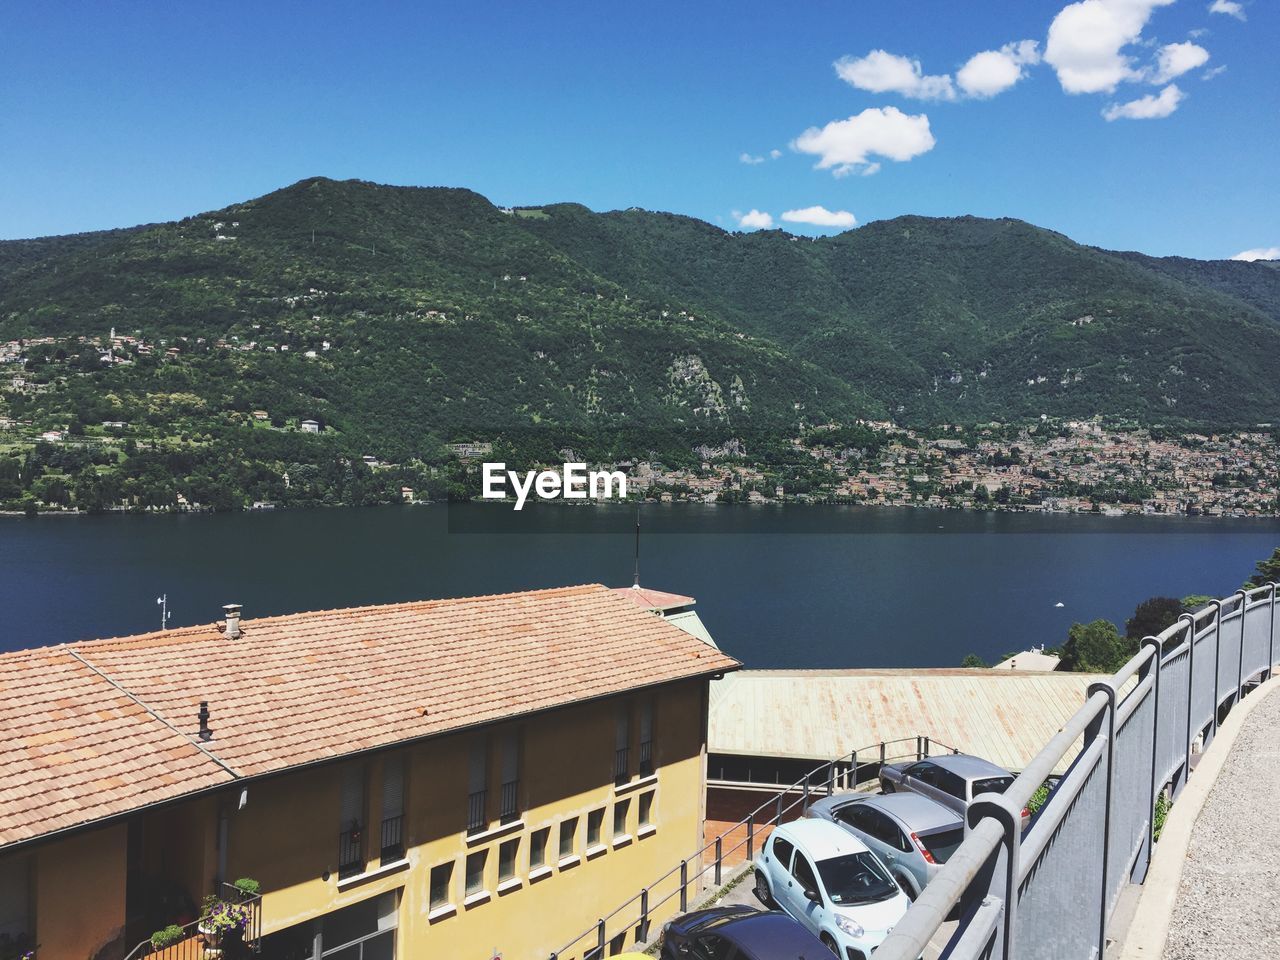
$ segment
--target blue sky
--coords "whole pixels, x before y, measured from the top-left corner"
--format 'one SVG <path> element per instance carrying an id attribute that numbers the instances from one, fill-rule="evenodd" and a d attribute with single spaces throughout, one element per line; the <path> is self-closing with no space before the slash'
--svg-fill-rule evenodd
<path id="1" fill-rule="evenodd" d="M 598 210 L 637 206 L 695 215 L 728 228 L 770 222 L 805 234 L 902 214 L 1015 216 L 1109 248 L 1216 258 L 1280 246 L 1280 88 L 1280 10 L 1264 1 L 1196 0 L 1098 0 L 1006 3 L 915 0 L 820 2 L 536 3 L 74 3 L 53 1 L 0 7 L 0 238 L 25 237 L 171 219 L 252 197 L 314 174 L 403 184 L 468 186 L 504 205 L 576 200 Z"/>

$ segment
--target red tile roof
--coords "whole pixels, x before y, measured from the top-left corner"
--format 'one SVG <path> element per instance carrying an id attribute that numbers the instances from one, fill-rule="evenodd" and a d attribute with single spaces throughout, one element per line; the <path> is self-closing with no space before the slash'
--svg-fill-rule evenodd
<path id="1" fill-rule="evenodd" d="M 229 639 L 213 625 L 0 654 L 0 846 L 235 780 L 649 685 L 736 669 L 738 662 L 599 584 L 512 594 L 355 608 L 243 621 L 240 639 Z M 199 702 L 208 700 L 214 739 L 199 741 Z"/>

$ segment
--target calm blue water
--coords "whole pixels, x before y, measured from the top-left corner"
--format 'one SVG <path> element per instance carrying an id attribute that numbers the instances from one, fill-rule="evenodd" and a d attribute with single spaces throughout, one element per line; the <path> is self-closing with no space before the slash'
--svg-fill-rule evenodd
<path id="1" fill-rule="evenodd" d="M 642 579 L 646 586 L 694 595 L 703 620 L 724 648 L 754 667 L 881 666 L 951 666 L 971 651 L 988 658 L 1035 643 L 1058 644 L 1072 621 L 1104 617 L 1121 623 L 1139 601 L 1154 594 L 1225 593 L 1237 588 L 1259 560 L 1280 544 L 1280 521 L 1089 517 L 943 512 L 856 507 L 647 506 L 643 507 Z M 144 631 L 159 625 L 155 596 L 167 592 L 175 626 L 216 620 L 224 602 L 242 602 L 246 617 L 389 601 L 486 593 L 586 582 L 625 586 L 632 580 L 634 512 L 624 507 L 531 507 L 516 515 L 507 506 L 430 506 L 309 511 L 251 515 L 0 519 L 0 598 L 5 608 L 0 650 Z"/>

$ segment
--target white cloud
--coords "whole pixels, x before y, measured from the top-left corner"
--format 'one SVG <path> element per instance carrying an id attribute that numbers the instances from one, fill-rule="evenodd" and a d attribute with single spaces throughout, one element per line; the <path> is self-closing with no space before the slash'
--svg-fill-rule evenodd
<path id="1" fill-rule="evenodd" d="M 787 222 L 808 224 L 817 226 L 849 228 L 854 226 L 857 222 L 854 214 L 848 211 L 831 211 L 820 205 L 788 211 L 781 214 L 781 219 Z"/>
<path id="2" fill-rule="evenodd" d="M 868 158 L 875 156 L 897 161 L 907 161 L 932 149 L 936 142 L 931 132 L 927 115 L 906 115 L 895 107 L 869 108 L 845 120 L 832 121 L 821 128 L 810 127 L 792 142 L 793 150 L 818 156 L 817 169 L 831 169 L 836 176 L 844 176 L 852 172 L 873 173 L 879 166 Z"/>
<path id="3" fill-rule="evenodd" d="M 750 154 L 746 152 L 742 152 L 739 157 L 740 162 L 747 165 L 756 165 L 764 163 L 766 158 L 763 156 Z"/>
<path id="4" fill-rule="evenodd" d="M 910 98 L 951 100 L 955 98 L 955 91 L 950 77 L 946 75 L 934 76 L 924 75 L 919 61 L 877 49 L 860 58 L 847 56 L 835 61 L 834 68 L 840 78 L 856 88 L 876 93 L 894 92 Z"/>
<path id="5" fill-rule="evenodd" d="M 866 165 L 858 170 L 858 174 L 861 176 L 873 176 L 881 170 L 881 163 L 877 162 L 873 162 Z"/>
<path id="6" fill-rule="evenodd" d="M 1233 260 L 1246 261 L 1252 262 L 1262 260 L 1280 260 L 1280 247 L 1269 247 L 1265 248 L 1255 248 L 1243 251 L 1229 258 Z"/>
<path id="7" fill-rule="evenodd" d="M 779 159 L 782 155 L 782 150 L 774 148 L 769 153 L 770 159 Z"/>
<path id="8" fill-rule="evenodd" d="M 1228 15 L 1242 21 L 1246 21 L 1246 15 L 1242 4 L 1233 0 L 1213 0 L 1208 9 L 1212 13 L 1218 13 Z"/>
<path id="9" fill-rule="evenodd" d="M 1168 44 L 1160 48 L 1157 58 L 1157 71 L 1150 81 L 1155 84 L 1163 84 L 1191 70 L 1201 66 L 1209 60 L 1210 54 L 1206 49 L 1190 42 Z"/>
<path id="10" fill-rule="evenodd" d="M 1225 72 L 1228 66 L 1224 65 L 1218 65 L 1207 70 L 1201 75 L 1201 79 L 1206 80 L 1211 80 Z"/>
<path id="11" fill-rule="evenodd" d="M 759 229 L 770 229 L 773 225 L 773 219 L 770 214 L 753 208 L 745 214 L 734 211 L 734 215 L 738 222 L 739 227 L 750 230 Z"/>
<path id="12" fill-rule="evenodd" d="M 1081 0 L 1064 7 L 1056 16 L 1049 27 L 1044 59 L 1055 68 L 1062 88 L 1069 93 L 1112 92 L 1120 82 L 1139 79 L 1143 75 L 1133 68 L 1130 56 L 1123 49 L 1138 41 L 1154 9 L 1169 4 L 1174 0 Z"/>
<path id="13" fill-rule="evenodd" d="M 1024 67 L 1039 63 L 1040 57 L 1037 43 L 1030 39 L 1004 45 L 998 50 L 983 51 L 970 58 L 956 74 L 956 81 L 965 94 L 972 97 L 986 98 L 994 96 L 1013 86 L 1024 76 Z"/>
<path id="14" fill-rule="evenodd" d="M 1174 84 L 1169 84 L 1158 95 L 1152 94 L 1121 104 L 1111 104 L 1102 113 L 1107 122 L 1119 119 L 1154 119 L 1167 117 L 1173 113 L 1184 98 L 1182 91 Z"/>

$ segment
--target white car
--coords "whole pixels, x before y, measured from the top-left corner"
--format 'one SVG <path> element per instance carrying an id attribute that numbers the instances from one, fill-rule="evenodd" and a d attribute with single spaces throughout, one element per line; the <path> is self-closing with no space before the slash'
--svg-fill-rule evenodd
<path id="1" fill-rule="evenodd" d="M 767 840 L 755 865 L 756 896 L 768 906 L 778 906 L 811 931 L 842 960 L 867 960 L 909 908 L 910 900 L 881 861 L 858 838 L 828 820 L 802 819 L 776 827 Z"/>

